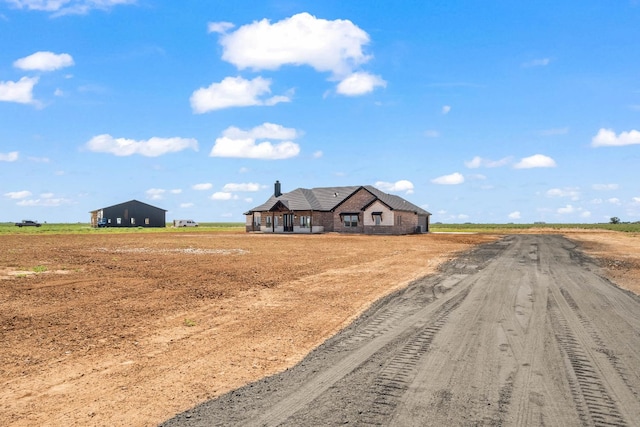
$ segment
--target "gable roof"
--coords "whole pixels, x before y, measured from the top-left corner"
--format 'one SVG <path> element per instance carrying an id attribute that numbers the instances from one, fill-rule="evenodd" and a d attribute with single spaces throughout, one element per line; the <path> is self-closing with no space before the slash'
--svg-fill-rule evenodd
<path id="1" fill-rule="evenodd" d="M 372 186 L 361 186 L 323 187 L 309 189 L 299 188 L 279 196 L 272 195 L 266 202 L 252 209 L 247 213 L 268 211 L 275 207 L 278 203 L 282 203 L 286 207 L 292 211 L 303 211 L 307 210 L 324 211 L 332 211 L 360 189 L 364 189 L 393 210 L 397 210 L 408 211 L 423 215 L 430 215 L 430 213 L 419 207 L 398 196 L 385 193 Z"/>
<path id="2" fill-rule="evenodd" d="M 143 205 L 148 207 L 166 212 L 168 211 L 165 209 L 159 208 L 137 200 L 134 199 L 129 201 L 109 206 L 94 210 L 95 211 L 90 211 L 90 213 L 96 212 L 102 210 L 108 209 L 128 204 L 134 204 Z"/>
<path id="3" fill-rule="evenodd" d="M 364 187 L 369 191 L 381 201 L 393 210 L 397 210 L 410 211 L 419 214 L 427 215 L 431 215 L 431 213 L 425 210 L 401 197 L 396 195 L 385 193 L 378 189 L 372 186 L 368 185 Z"/>

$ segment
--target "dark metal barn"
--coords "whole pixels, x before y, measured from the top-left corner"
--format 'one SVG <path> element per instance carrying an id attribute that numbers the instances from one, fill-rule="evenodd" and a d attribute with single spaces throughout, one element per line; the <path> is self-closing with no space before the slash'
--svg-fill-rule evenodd
<path id="1" fill-rule="evenodd" d="M 166 210 L 135 200 L 130 201 L 91 211 L 91 227 L 103 226 L 108 227 L 166 227 Z"/>

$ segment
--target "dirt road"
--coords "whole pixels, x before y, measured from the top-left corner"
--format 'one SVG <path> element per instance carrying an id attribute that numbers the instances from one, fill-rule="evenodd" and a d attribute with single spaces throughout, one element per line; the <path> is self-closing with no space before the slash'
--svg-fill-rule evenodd
<path id="1" fill-rule="evenodd" d="M 600 277 L 598 268 L 582 255 L 570 241 L 559 235 L 515 235 L 487 244 L 448 264 L 442 274 L 428 277 L 377 303 L 353 324 L 318 348 L 294 368 L 221 396 L 165 422 L 163 426 L 257 425 L 399 425 L 408 426 L 476 425 L 561 426 L 584 425 L 637 425 L 640 413 L 640 299 Z"/>

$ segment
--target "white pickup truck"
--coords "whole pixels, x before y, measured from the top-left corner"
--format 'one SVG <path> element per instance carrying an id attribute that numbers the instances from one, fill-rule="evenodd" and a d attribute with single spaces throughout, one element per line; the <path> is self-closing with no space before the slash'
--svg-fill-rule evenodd
<path id="1" fill-rule="evenodd" d="M 173 222 L 173 226 L 176 227 L 198 227 L 198 223 L 195 221 L 188 219 L 190 220 L 174 220 Z"/>

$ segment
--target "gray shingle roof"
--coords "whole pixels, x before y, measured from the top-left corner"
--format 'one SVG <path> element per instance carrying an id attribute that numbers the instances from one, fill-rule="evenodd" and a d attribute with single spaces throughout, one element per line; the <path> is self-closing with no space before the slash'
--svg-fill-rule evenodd
<path id="1" fill-rule="evenodd" d="M 431 215 L 429 212 L 410 202 L 399 196 L 385 193 L 378 189 L 372 186 L 368 185 L 364 187 L 373 194 L 380 200 L 394 210 L 398 210 L 409 211 L 425 215 Z"/>
<path id="2" fill-rule="evenodd" d="M 371 193 L 379 200 L 394 210 L 408 211 L 423 215 L 430 215 L 430 213 L 419 207 L 398 196 L 385 193 L 372 186 L 361 186 L 323 187 L 309 189 L 299 188 L 278 197 L 272 195 L 266 202 L 252 209 L 246 213 L 270 211 L 278 202 L 283 203 L 287 208 L 293 211 L 309 210 L 322 211 L 331 211 L 359 189 L 364 188 Z"/>

